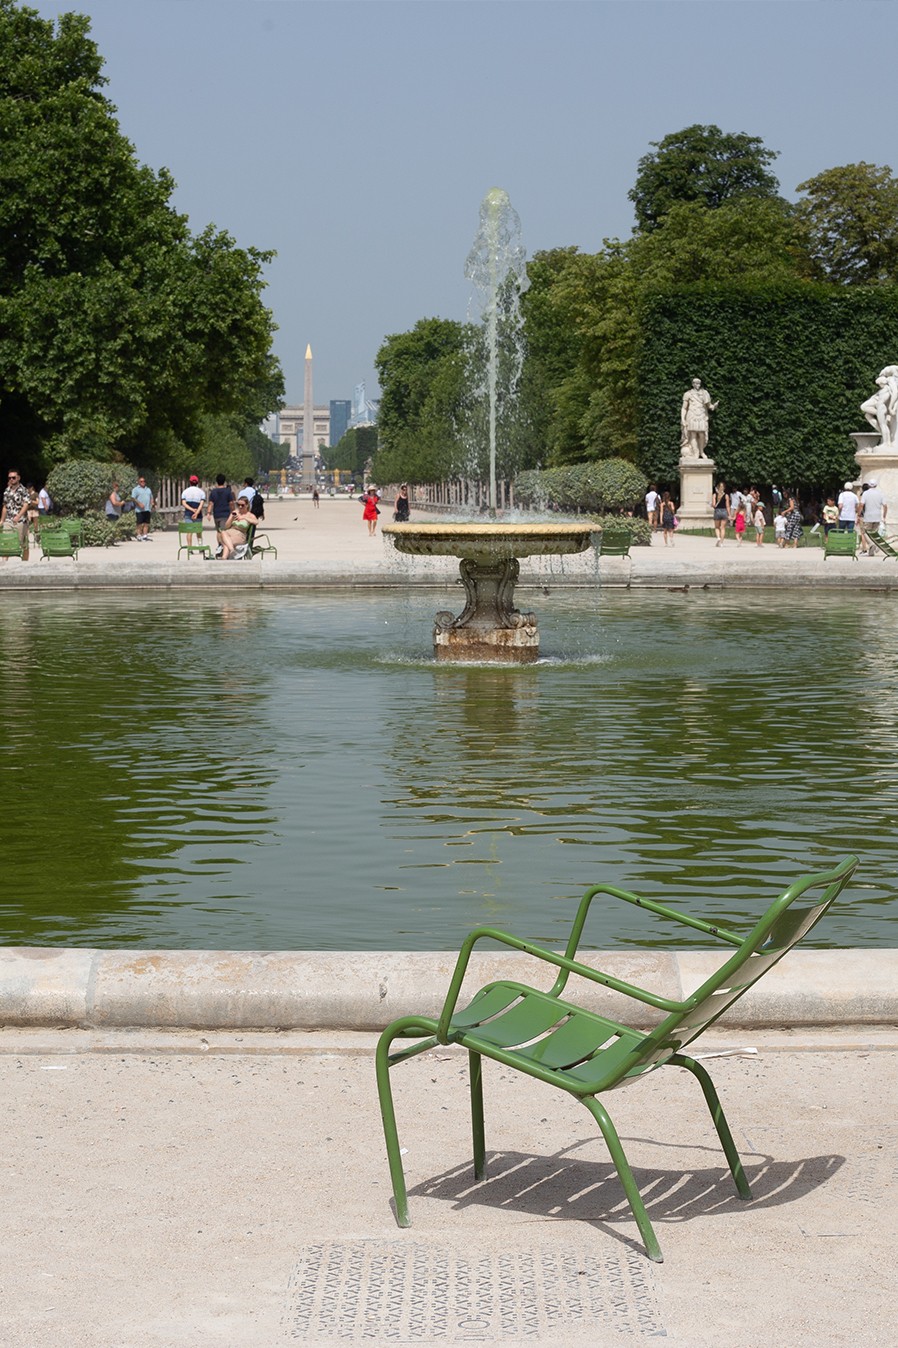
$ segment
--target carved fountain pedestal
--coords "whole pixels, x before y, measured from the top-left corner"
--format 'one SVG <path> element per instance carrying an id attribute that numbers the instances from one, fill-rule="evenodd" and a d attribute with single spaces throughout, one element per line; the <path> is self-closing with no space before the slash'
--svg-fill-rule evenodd
<path id="1" fill-rule="evenodd" d="M 535 661 L 539 655 L 539 633 L 535 614 L 519 612 L 514 606 L 514 588 L 520 574 L 519 557 L 581 553 L 593 545 L 593 534 L 589 524 L 405 523 L 384 525 L 383 532 L 400 552 L 413 555 L 454 556 L 460 559 L 460 577 L 467 597 L 463 611 L 457 616 L 446 610 L 436 613 L 433 637 L 435 659 L 449 661 L 480 661 L 521 664 Z"/>

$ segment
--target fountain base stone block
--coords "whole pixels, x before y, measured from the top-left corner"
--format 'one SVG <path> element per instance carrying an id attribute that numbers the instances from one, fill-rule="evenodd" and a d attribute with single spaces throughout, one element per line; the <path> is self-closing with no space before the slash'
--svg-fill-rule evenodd
<path id="1" fill-rule="evenodd" d="M 484 630 L 441 624 L 442 614 L 437 614 L 433 637 L 435 659 L 445 661 L 521 664 L 535 662 L 539 656 L 539 632 L 535 621 L 516 627 L 495 628 Z"/>

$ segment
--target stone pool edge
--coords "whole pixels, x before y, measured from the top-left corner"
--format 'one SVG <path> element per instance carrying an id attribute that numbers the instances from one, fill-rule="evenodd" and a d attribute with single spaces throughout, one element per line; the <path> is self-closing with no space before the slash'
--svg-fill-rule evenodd
<path id="1" fill-rule="evenodd" d="M 437 1016 L 455 963 L 454 952 L 290 952 L 89 949 L 38 947 L 0 947 L 0 1027 L 36 1028 L 374 1031 L 409 1011 Z M 898 1024 L 898 949 L 853 949 L 794 951 L 721 1019 L 722 1026 L 753 1028 Z M 694 989 L 720 964 L 721 954 L 711 950 L 590 952 L 586 963 L 675 1000 Z M 548 987 L 545 969 L 517 954 L 474 952 L 465 992 L 496 978 L 513 977 Z M 578 981 L 577 1001 L 626 1024 L 652 1024 L 660 1017 L 647 1007 L 634 1018 L 634 1004 L 605 988 Z"/>

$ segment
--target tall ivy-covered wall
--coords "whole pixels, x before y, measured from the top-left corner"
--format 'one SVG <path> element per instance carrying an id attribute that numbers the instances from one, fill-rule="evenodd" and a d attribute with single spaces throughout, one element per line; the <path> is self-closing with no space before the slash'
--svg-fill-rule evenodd
<path id="1" fill-rule="evenodd" d="M 708 451 L 722 476 L 739 485 L 776 483 L 796 487 L 834 487 L 857 472 L 849 432 L 868 429 L 858 405 L 876 391 L 875 378 L 883 366 L 898 362 L 898 287 L 835 287 L 807 284 L 679 288 L 648 296 L 641 304 L 641 337 L 637 368 L 638 464 L 650 479 L 675 481 L 679 456 L 679 422 L 682 394 L 697 376 L 720 406 L 712 415 Z"/>

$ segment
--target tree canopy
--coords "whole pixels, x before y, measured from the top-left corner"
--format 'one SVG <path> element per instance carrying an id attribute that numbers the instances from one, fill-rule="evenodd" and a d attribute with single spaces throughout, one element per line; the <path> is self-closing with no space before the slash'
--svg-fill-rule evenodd
<path id="1" fill-rule="evenodd" d="M 898 282 L 898 183 L 888 166 L 880 167 L 863 162 L 829 169 L 800 184 L 797 190 L 807 194 L 797 207 L 797 218 L 814 275 L 819 279 L 840 284 L 876 284 Z"/>
<path id="2" fill-rule="evenodd" d="M 779 191 L 778 180 L 768 167 L 778 156 L 778 152 L 767 149 L 760 138 L 741 133 L 724 133 L 718 126 L 696 124 L 651 143 L 655 150 L 639 159 L 636 182 L 628 195 L 634 206 L 639 229 L 646 231 L 657 227 L 676 203 L 697 202 L 714 210 L 738 197 L 775 197 Z"/>
<path id="3" fill-rule="evenodd" d="M 68 458 L 131 459 L 146 466 L 181 470 L 203 440 L 203 416 L 224 414 L 255 422 L 279 404 L 283 379 L 271 351 L 272 317 L 261 301 L 263 267 L 272 255 L 253 248 L 241 249 L 227 233 L 210 225 L 196 236 L 169 203 L 175 184 L 166 170 L 154 171 L 138 163 L 134 149 L 119 130 L 114 108 L 103 94 L 102 61 L 83 15 L 63 14 L 55 24 L 11 0 L 0 0 L 0 429 L 0 446 L 36 471 Z"/>

